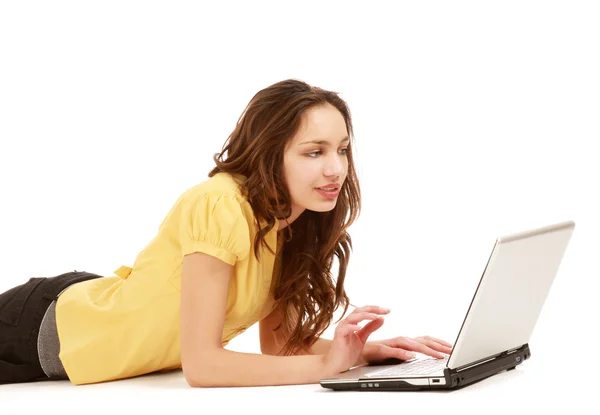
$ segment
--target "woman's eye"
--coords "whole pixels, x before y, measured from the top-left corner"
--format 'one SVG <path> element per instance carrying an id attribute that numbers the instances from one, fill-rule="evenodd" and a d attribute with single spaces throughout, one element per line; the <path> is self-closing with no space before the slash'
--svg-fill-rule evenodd
<path id="1" fill-rule="evenodd" d="M 322 153 L 322 151 L 318 150 L 320 151 L 316 151 L 308 153 L 307 152 L 307 156 L 315 158 L 318 155 Z M 339 150 L 343 153 L 342 154 L 346 155 L 348 151 L 348 148 L 344 148 L 342 149 Z"/>

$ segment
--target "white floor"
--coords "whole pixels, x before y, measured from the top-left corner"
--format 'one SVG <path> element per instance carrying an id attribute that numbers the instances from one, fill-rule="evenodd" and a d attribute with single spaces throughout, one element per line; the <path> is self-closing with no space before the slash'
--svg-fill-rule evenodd
<path id="1" fill-rule="evenodd" d="M 0 386 L 0 414 L 13 414 L 41 410 L 63 414 L 120 413 L 246 413 L 257 410 L 262 414 L 303 413 L 371 413 L 376 410 L 385 413 L 442 413 L 485 414 L 494 413 L 526 414 L 547 413 L 552 410 L 573 411 L 578 414 L 597 413 L 597 406 L 591 404 L 596 376 L 584 366 L 571 361 L 572 367 L 565 367 L 569 359 L 551 358 L 551 353 L 536 355 L 532 348 L 532 358 L 513 371 L 500 374 L 460 390 L 449 392 L 333 392 L 316 385 L 244 388 L 221 388 L 201 389 L 188 387 L 181 371 L 147 375 L 136 378 L 92 385 L 74 386 L 67 381 L 45 382 Z"/>

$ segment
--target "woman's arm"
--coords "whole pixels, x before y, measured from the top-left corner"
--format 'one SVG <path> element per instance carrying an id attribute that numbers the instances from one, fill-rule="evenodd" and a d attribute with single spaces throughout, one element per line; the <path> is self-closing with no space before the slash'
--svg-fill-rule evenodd
<path id="1" fill-rule="evenodd" d="M 271 355 L 278 355 L 281 350 L 289 338 L 289 333 L 282 328 L 274 332 L 274 330 L 280 323 L 283 317 L 282 307 L 278 307 L 271 312 L 268 316 L 259 322 L 261 353 Z M 332 340 L 320 338 L 309 348 L 301 350 L 295 353 L 295 355 L 327 355 L 331 349 Z M 362 357 L 357 360 L 356 365 L 365 364 L 364 359 Z"/>
<path id="2" fill-rule="evenodd" d="M 228 386 L 257 386 L 318 383 L 321 378 L 334 374 L 326 367 L 325 356 L 319 355 L 293 356 L 275 356 L 228 351 L 222 347 L 222 335 L 229 282 L 233 271 L 232 266 L 210 255 L 197 252 L 185 256 L 183 261 L 181 291 L 181 357 L 184 376 L 189 385 L 195 387 Z"/>
<path id="3" fill-rule="evenodd" d="M 414 357 L 413 351 L 439 358 L 445 357 L 442 353 L 451 353 L 451 344 L 429 336 L 421 336 L 416 338 L 400 337 L 382 340 L 367 341 L 356 360 L 352 362 L 352 366 L 358 366 L 391 358 L 406 360 Z M 289 337 L 289 333 L 283 330 L 272 331 L 277 326 L 283 317 L 282 309 L 278 308 L 260 322 L 260 332 L 261 350 L 263 354 L 277 355 L 283 347 Z M 299 351 L 295 355 L 329 355 L 333 341 L 328 339 L 319 338 L 310 348 Z"/>

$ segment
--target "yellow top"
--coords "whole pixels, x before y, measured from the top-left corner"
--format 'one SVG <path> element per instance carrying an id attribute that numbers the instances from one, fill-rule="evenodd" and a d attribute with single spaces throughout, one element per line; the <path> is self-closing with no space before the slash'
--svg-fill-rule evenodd
<path id="1" fill-rule="evenodd" d="M 57 328 L 60 342 L 60 357 L 70 381 L 75 385 L 122 379 L 153 372 L 181 368 L 180 347 L 180 298 L 182 256 L 196 251 L 210 254 L 234 266 L 234 276 L 230 281 L 222 339 L 223 345 L 269 314 L 273 307 L 273 295 L 275 256 L 262 245 L 260 263 L 254 255 L 254 238 L 257 231 L 256 220 L 251 207 L 237 187 L 245 176 L 221 173 L 188 189 L 179 197 L 161 224 L 156 235 L 138 255 L 132 267 L 122 266 L 115 271 L 115 275 L 77 283 L 71 286 L 59 296 L 56 309 Z M 282 242 L 277 240 L 278 220 L 265 238 L 269 246 L 278 253 Z"/>

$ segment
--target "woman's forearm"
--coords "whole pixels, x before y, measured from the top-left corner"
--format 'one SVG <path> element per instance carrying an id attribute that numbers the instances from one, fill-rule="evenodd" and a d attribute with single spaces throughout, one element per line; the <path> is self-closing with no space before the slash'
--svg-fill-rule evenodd
<path id="1" fill-rule="evenodd" d="M 206 354 L 196 362 L 192 363 L 194 367 L 185 367 L 184 372 L 190 386 L 197 387 L 257 386 L 262 386 L 318 383 L 321 378 L 334 374 L 329 372 L 325 363 L 325 356 L 320 354 L 289 356 L 276 356 L 261 354 L 243 353 L 221 349 Z"/>

